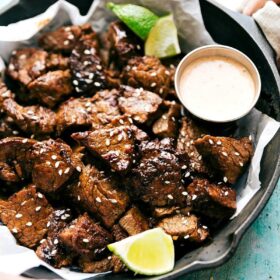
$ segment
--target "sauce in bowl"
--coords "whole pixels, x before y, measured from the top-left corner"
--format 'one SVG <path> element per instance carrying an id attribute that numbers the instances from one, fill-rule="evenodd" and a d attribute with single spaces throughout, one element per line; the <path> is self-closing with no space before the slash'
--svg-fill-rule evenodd
<path id="1" fill-rule="evenodd" d="M 245 115 L 255 104 L 258 98 L 258 93 L 260 86 L 259 75 L 252 76 L 252 69 L 248 68 L 248 63 L 241 63 L 238 59 L 215 52 L 210 55 L 205 54 L 194 57 L 185 62 L 180 71 L 179 79 L 177 79 L 177 93 L 181 101 L 190 112 L 201 119 L 217 122 L 224 122 L 234 120 Z M 222 48 L 220 45 L 216 48 Z M 239 54 L 244 55 L 236 50 Z"/>

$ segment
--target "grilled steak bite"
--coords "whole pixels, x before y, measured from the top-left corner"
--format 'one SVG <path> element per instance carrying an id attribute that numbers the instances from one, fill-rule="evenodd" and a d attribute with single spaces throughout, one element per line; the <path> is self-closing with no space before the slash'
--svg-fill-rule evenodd
<path id="1" fill-rule="evenodd" d="M 139 123 L 150 123 L 155 116 L 158 111 L 160 106 L 162 103 L 162 99 L 155 93 L 144 90 L 141 88 L 136 89 L 128 86 L 123 86 L 123 95 L 119 99 L 119 106 L 122 112 L 130 116 L 134 120 Z"/>
<path id="2" fill-rule="evenodd" d="M 217 219 L 222 220 L 220 219 L 230 218 L 234 213 L 236 209 L 236 194 L 235 190 L 225 185 L 216 185 L 212 183 L 205 179 L 195 179 L 187 188 L 187 192 L 192 198 L 192 202 L 193 210 L 206 216 Z"/>
<path id="3" fill-rule="evenodd" d="M 206 226 L 201 226 L 198 219 L 195 215 L 191 215 L 187 216 L 187 215 L 178 214 L 173 216 L 162 219 L 157 225 L 157 227 L 161 227 L 167 234 L 171 235 L 174 240 L 180 239 L 184 239 L 199 243 L 200 242 L 202 242 L 208 237 L 209 233 Z"/>
<path id="4" fill-rule="evenodd" d="M 162 138 L 167 137 L 175 138 L 177 134 L 178 130 L 178 119 L 180 116 L 181 105 L 177 104 L 175 101 L 171 102 L 170 101 L 166 101 L 165 100 L 164 105 L 168 107 L 168 111 L 161 116 L 153 125 L 152 129 L 154 134 Z"/>
<path id="5" fill-rule="evenodd" d="M 78 26 L 74 25 L 70 26 L 64 26 L 55 30 L 55 31 L 48 32 L 43 35 L 39 38 L 39 45 L 43 48 L 49 51 L 60 52 L 66 53 L 67 54 L 71 53 L 72 50 L 75 46 L 78 40 L 84 32 L 85 33 L 90 32 L 91 28 L 89 24 L 84 24 L 86 25 Z"/>
<path id="6" fill-rule="evenodd" d="M 112 170 L 120 172 L 128 171 L 132 163 L 134 156 L 134 137 L 131 128 L 128 126 L 120 126 L 113 128 L 105 128 L 97 130 L 77 133 L 72 134 L 72 138 L 79 142 L 83 145 L 92 153 L 100 157 L 110 166 Z"/>
<path id="7" fill-rule="evenodd" d="M 184 117 L 183 119 L 182 117 L 182 124 L 179 133 L 177 144 L 177 151 L 184 153 L 188 156 L 189 160 L 189 167 L 190 171 L 194 172 L 203 173 L 209 174 L 208 168 L 206 166 L 203 160 L 201 155 L 197 150 L 196 146 L 194 145 L 194 141 L 198 138 L 203 136 L 205 134 L 203 130 L 198 127 L 194 122 L 194 121 L 188 118 Z"/>
<path id="8" fill-rule="evenodd" d="M 39 77 L 33 81 L 27 86 L 30 91 L 30 98 L 36 100 L 40 103 L 49 107 L 52 108 L 72 93 L 73 89 L 71 82 L 71 75 L 69 70 L 58 70 L 54 71 L 51 71 Z"/>
<path id="9" fill-rule="evenodd" d="M 128 205 L 129 201 L 129 197 L 124 191 L 117 187 L 116 180 L 109 176 L 106 176 L 103 171 L 99 171 L 96 167 L 88 165 L 82 170 L 79 180 L 80 179 L 79 183 L 73 185 L 70 191 L 75 200 L 77 204 L 83 206 L 85 210 L 86 210 L 102 221 L 103 224 L 107 227 L 111 227 L 121 216 L 125 211 Z"/>
<path id="10" fill-rule="evenodd" d="M 62 243 L 67 249 L 72 251 L 77 254 L 86 256 L 94 258 L 103 251 L 106 246 L 112 241 L 112 237 L 110 233 L 100 226 L 86 214 L 81 215 L 71 223 L 59 233 L 59 237 Z"/>
<path id="11" fill-rule="evenodd" d="M 56 140 L 50 139 L 45 141 L 39 142 L 34 145 L 32 151 L 32 157 L 33 162 L 32 171 L 32 179 L 34 184 L 40 189 L 45 192 L 54 192 L 60 188 L 69 179 L 73 172 L 75 167 L 75 157 L 70 147 L 61 140 Z"/>
<path id="12" fill-rule="evenodd" d="M 181 167 L 179 158 L 173 146 L 171 139 L 165 138 L 164 140 L 145 141 L 140 144 L 140 163 L 132 169 L 128 179 L 130 184 L 128 188 L 128 191 L 134 199 L 142 201 L 152 206 L 159 206 L 161 207 L 171 205 L 180 205 L 184 206 L 186 202 L 186 197 L 184 194 L 184 188 L 181 181 Z"/>
<path id="13" fill-rule="evenodd" d="M 30 133 L 36 136 L 49 135 L 54 133 L 56 125 L 56 114 L 49 109 L 38 105 L 28 106 L 25 107 L 20 105 L 12 99 L 6 99 L 3 103 L 3 111 L 10 117 L 11 117 L 15 124 L 17 125 L 18 129 L 26 133 Z"/>
<path id="14" fill-rule="evenodd" d="M 110 23 L 108 31 L 107 38 L 110 45 L 110 55 L 111 61 L 116 61 L 121 64 L 126 64 L 129 59 L 135 56 L 140 56 L 143 52 L 143 44 L 139 38 L 125 26 L 125 24 L 119 21 Z"/>
<path id="15" fill-rule="evenodd" d="M 170 77 L 170 73 L 164 65 L 162 65 L 159 59 L 155 57 L 149 56 L 145 56 L 141 57 L 139 56 L 130 59 L 127 64 L 122 73 L 123 79 L 127 84 L 135 88 L 139 88 L 141 87 L 146 90 L 154 92 L 158 94 L 164 98 L 169 91 L 171 79 Z"/>
<path id="16" fill-rule="evenodd" d="M 148 221 L 140 211 L 138 208 L 134 207 L 130 208 L 125 214 L 119 221 L 120 226 L 131 236 L 142 232 L 149 229 L 149 225 Z"/>
<path id="17" fill-rule="evenodd" d="M 225 183 L 230 182 L 228 183 L 234 184 L 240 175 L 245 171 L 246 167 L 250 160 L 253 154 L 253 148 L 251 140 L 247 137 L 241 138 L 240 140 L 228 137 L 214 137 L 207 135 L 202 138 L 196 140 L 194 144 L 197 149 L 207 163 L 212 168 L 216 171 L 217 175 L 221 177 Z"/>
<path id="18" fill-rule="evenodd" d="M 25 138 L 17 137 L 8 137 L 0 140 L 0 179 L 4 181 L 11 182 L 18 182 L 23 180 L 29 178 L 32 171 L 32 161 L 30 157 L 33 145 L 37 142 L 34 140 Z"/>
<path id="19" fill-rule="evenodd" d="M 29 248 L 35 247 L 48 231 L 47 226 L 48 221 L 53 210 L 52 208 L 46 199 L 41 193 L 37 192 L 35 186 L 33 185 L 25 188 L 11 196 L 7 201 L 0 201 L 0 216 L 1 220 L 9 229 L 15 236 L 18 241 L 23 245 Z"/>
<path id="20" fill-rule="evenodd" d="M 18 81 L 21 86 L 26 86 L 35 79 L 42 75 L 46 73 L 47 69 L 46 68 L 46 62 L 48 55 L 46 51 L 34 48 L 24 48 L 12 52 L 6 72 L 12 79 Z"/>

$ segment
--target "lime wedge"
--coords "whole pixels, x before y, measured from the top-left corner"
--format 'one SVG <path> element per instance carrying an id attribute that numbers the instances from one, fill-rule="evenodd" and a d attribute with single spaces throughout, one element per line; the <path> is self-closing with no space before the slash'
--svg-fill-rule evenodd
<path id="1" fill-rule="evenodd" d="M 108 245 L 109 250 L 119 257 L 125 263 L 128 268 L 136 273 L 144 275 L 158 275 L 166 273 L 172 270 L 174 266 L 174 249 L 173 242 L 171 236 L 167 235 L 161 228 L 155 228 L 127 238 L 115 243 Z"/>
<path id="2" fill-rule="evenodd" d="M 170 57 L 178 54 L 181 52 L 178 40 L 177 31 L 172 15 L 168 15 L 163 17 L 159 19 L 151 30 L 146 41 L 145 46 L 145 55 L 154 56 L 161 58 Z"/>
<path id="3" fill-rule="evenodd" d="M 141 6 L 136 5 L 132 4 L 115 4 L 111 2 L 107 3 L 107 7 L 113 11 L 119 19 L 125 23 L 128 27 L 142 39 L 145 40 L 147 37 L 151 29 L 155 24 L 159 17 L 149 10 Z"/>

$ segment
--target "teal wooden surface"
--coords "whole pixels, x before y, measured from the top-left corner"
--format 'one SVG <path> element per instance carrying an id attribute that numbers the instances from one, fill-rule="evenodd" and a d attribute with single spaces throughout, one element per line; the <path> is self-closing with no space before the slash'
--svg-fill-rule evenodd
<path id="1" fill-rule="evenodd" d="M 220 267 L 197 272 L 178 278 L 181 280 L 272 280 L 280 280 L 280 180 L 273 194 L 265 208 L 257 219 L 244 235 L 240 243 L 234 256 L 225 264 Z"/>

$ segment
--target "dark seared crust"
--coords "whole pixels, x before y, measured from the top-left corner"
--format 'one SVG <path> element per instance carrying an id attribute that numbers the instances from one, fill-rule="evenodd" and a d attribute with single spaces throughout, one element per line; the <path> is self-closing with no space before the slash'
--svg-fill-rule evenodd
<path id="1" fill-rule="evenodd" d="M 9 117 L 8 117 L 4 114 L 0 114 L 0 139 L 2 139 L 7 137 L 14 136 L 19 134 L 18 128 L 14 123 L 13 119 Z"/>
<path id="2" fill-rule="evenodd" d="M 134 167 L 128 177 L 129 183 L 128 191 L 134 199 L 147 203 L 152 206 L 159 206 L 161 207 L 171 205 L 184 205 L 186 202 L 186 197 L 183 193 L 184 191 L 181 180 L 181 170 L 180 161 L 173 147 L 172 141 L 168 138 L 166 138 L 160 141 L 156 140 L 149 142 L 145 141 L 140 144 L 140 161 L 138 165 Z"/>
<path id="3" fill-rule="evenodd" d="M 135 88 L 139 88 L 141 87 L 145 89 L 159 94 L 160 96 L 165 97 L 168 92 L 169 92 L 170 88 L 170 81 L 171 83 L 170 73 L 164 65 L 162 65 L 159 59 L 155 57 L 143 56 L 144 57 L 135 57 L 129 60 L 127 65 L 124 69 L 122 74 L 124 82 L 129 85 Z"/>
<path id="4" fill-rule="evenodd" d="M 123 95 L 119 99 L 119 106 L 122 112 L 130 116 L 134 120 L 138 123 L 150 123 L 156 115 L 163 100 L 157 94 L 142 89 L 138 89 L 127 86 L 123 86 Z"/>
<path id="5" fill-rule="evenodd" d="M 222 219 L 229 218 L 233 215 L 236 209 L 236 194 L 235 190 L 223 184 L 219 185 L 212 184 L 208 180 L 204 179 L 195 179 L 187 188 L 187 192 L 192 198 L 192 204 L 193 210 L 206 216 L 220 220 Z"/>
<path id="6" fill-rule="evenodd" d="M 110 61 L 114 61 L 116 60 L 121 64 L 125 64 L 131 57 L 142 55 L 143 51 L 143 44 L 140 39 L 127 28 L 124 23 L 120 22 L 121 21 L 117 21 L 110 24 L 108 29 L 107 38 L 109 42 L 110 48 Z"/>
<path id="7" fill-rule="evenodd" d="M 36 105 L 32 106 L 26 106 L 26 107 L 19 105 L 15 100 L 8 98 L 3 103 L 3 110 L 8 116 L 12 118 L 14 122 L 17 126 L 19 130 L 24 131 L 22 132 L 33 134 L 37 136 L 44 135 L 49 135 L 55 132 L 56 124 L 56 114 L 49 109 L 41 106 Z"/>
<path id="8" fill-rule="evenodd" d="M 178 214 L 173 216 L 162 219 L 157 225 L 159 227 L 163 228 L 163 229 L 167 234 L 171 235 L 174 240 L 177 240 L 178 238 L 183 239 L 189 240 L 195 242 L 202 242 L 208 237 L 209 233 L 207 229 L 207 227 L 202 227 L 199 223 L 199 222 L 198 218 L 194 215 L 190 215 L 188 216 L 180 214 Z"/>
<path id="9" fill-rule="evenodd" d="M 129 126 L 119 126 L 114 128 L 105 128 L 97 130 L 91 132 L 89 131 L 72 134 L 72 138 L 79 142 L 83 145 L 92 153 L 100 157 L 110 166 L 112 170 L 120 172 L 125 172 L 129 170 L 132 164 L 134 156 L 134 138 L 132 130 Z"/>
<path id="10" fill-rule="evenodd" d="M 73 91 L 71 80 L 71 75 L 69 70 L 58 70 L 54 71 L 51 71 L 39 77 L 33 81 L 27 86 L 30 91 L 30 99 L 36 99 L 38 102 L 51 108 L 55 106 L 60 102 L 70 95 Z"/>
<path id="11" fill-rule="evenodd" d="M 111 231 L 115 241 L 119 241 L 124 239 L 128 237 L 128 233 L 118 224 L 114 224 L 111 230 Z"/>
<path id="12" fill-rule="evenodd" d="M 36 192 L 35 186 L 31 186 L 23 189 L 9 198 L 8 201 L 0 201 L 0 216 L 1 220 L 9 229 L 15 236 L 20 243 L 25 246 L 31 248 L 35 247 L 48 231 L 47 226 L 50 216 L 53 211 L 52 207 L 50 205 L 44 196 L 40 193 Z"/>
<path id="13" fill-rule="evenodd" d="M 59 234 L 59 238 L 66 248 L 80 255 L 88 256 L 93 258 L 109 244 L 112 240 L 110 233 L 106 231 L 106 230 L 96 223 L 85 213 L 72 222 L 69 226 L 63 229 Z"/>
<path id="14" fill-rule="evenodd" d="M 147 219 L 140 211 L 137 207 L 133 207 L 127 211 L 123 217 L 119 220 L 119 224 L 121 227 L 123 229 L 131 236 L 142 232 L 149 229 L 149 224 Z"/>
<path id="15" fill-rule="evenodd" d="M 221 178 L 225 183 L 228 182 L 234 184 L 238 178 L 245 170 L 247 165 L 251 159 L 253 154 L 253 150 L 252 141 L 247 137 L 241 138 L 240 140 L 228 137 L 215 137 L 207 135 L 202 138 L 196 140 L 194 144 L 209 166 L 211 166 Z"/>
<path id="16" fill-rule="evenodd" d="M 84 207 L 84 209 L 91 213 L 100 219 L 106 227 L 111 227 L 125 211 L 128 205 L 129 201 L 129 197 L 124 191 L 117 187 L 116 181 L 111 177 L 106 176 L 103 172 L 92 166 L 88 165 L 83 169 L 81 174 L 79 183 L 73 185 L 70 192 L 73 198 L 77 203 Z"/>

